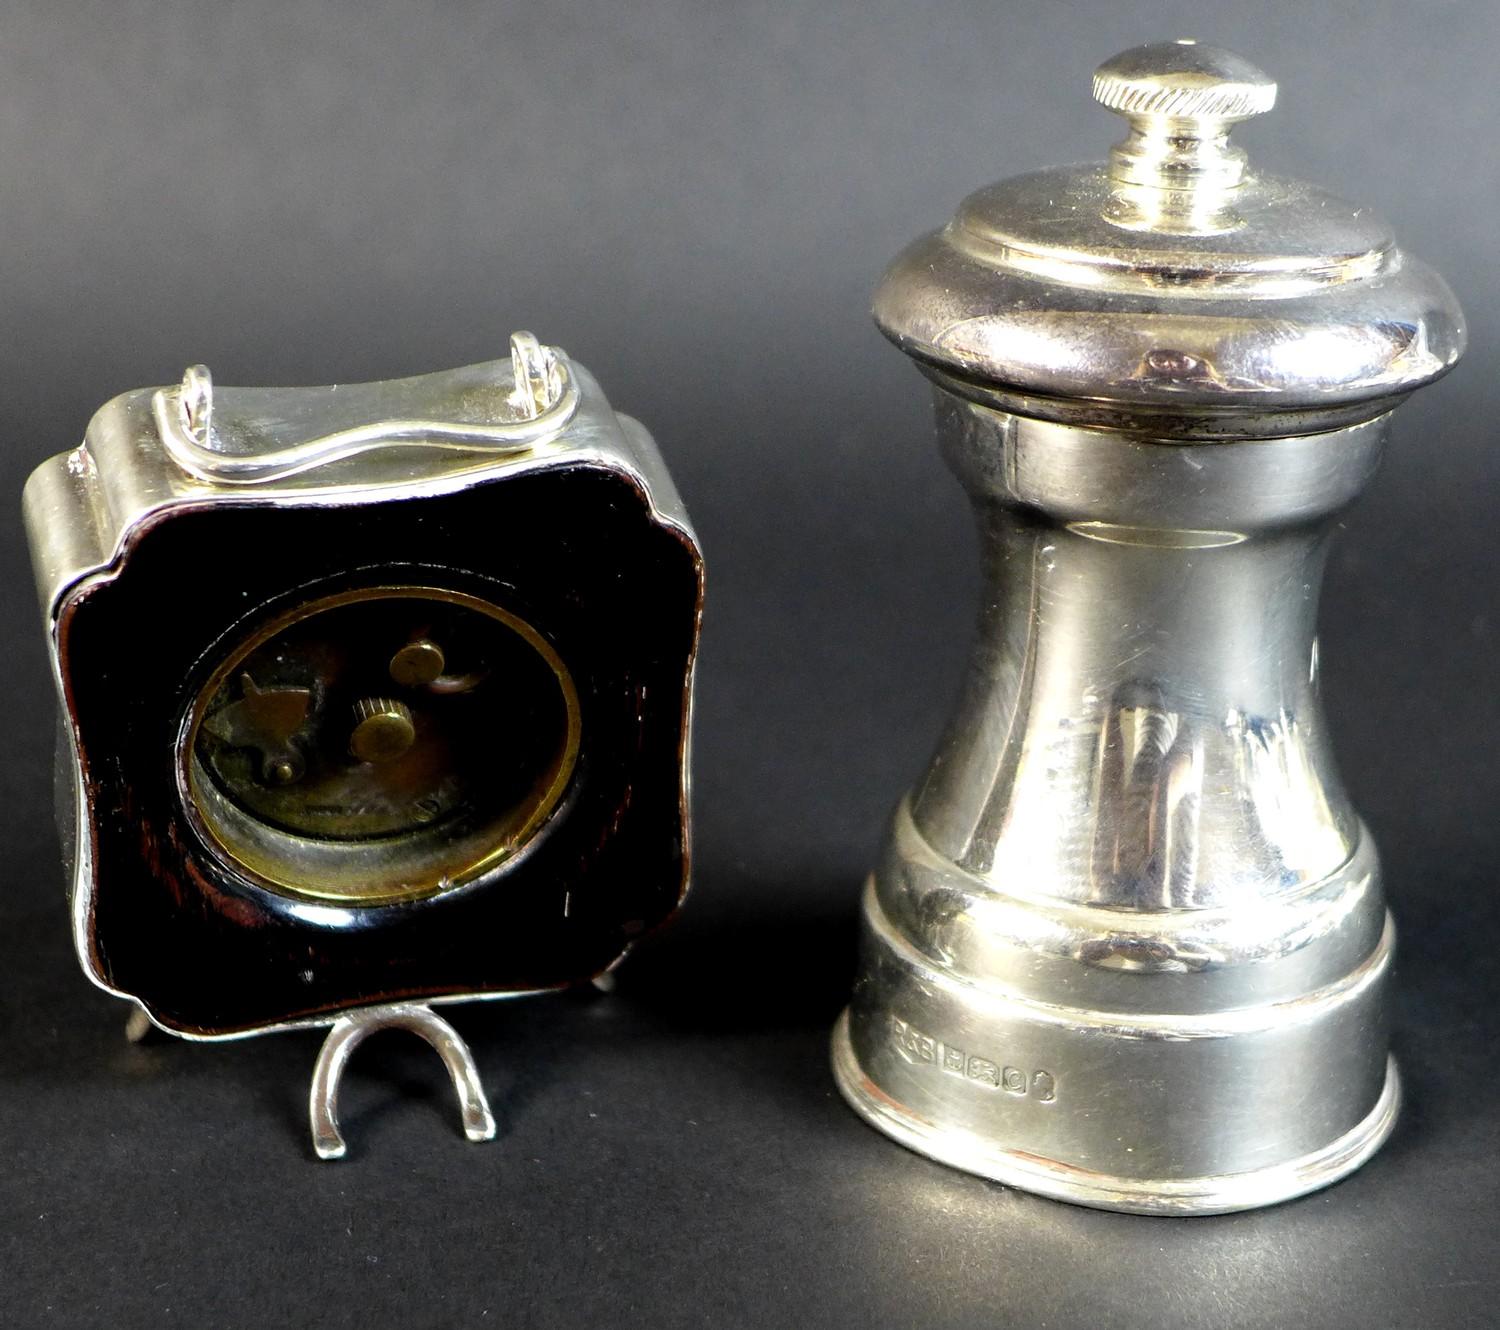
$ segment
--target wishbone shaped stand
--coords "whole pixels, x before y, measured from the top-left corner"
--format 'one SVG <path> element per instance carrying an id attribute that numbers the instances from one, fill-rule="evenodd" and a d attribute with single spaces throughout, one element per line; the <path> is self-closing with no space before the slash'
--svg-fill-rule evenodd
<path id="1" fill-rule="evenodd" d="M 341 1076 L 354 1051 L 370 1035 L 385 1029 L 404 1029 L 420 1037 L 438 1053 L 449 1072 L 459 1103 L 465 1136 L 474 1143 L 494 1139 L 497 1127 L 468 1045 L 450 1024 L 422 1003 L 399 1003 L 364 1008 L 342 1015 L 332 1026 L 315 1063 L 310 1090 L 309 1110 L 314 1149 L 321 1160 L 336 1160 L 345 1157 L 347 1147 L 337 1120 L 337 1097 Z"/>

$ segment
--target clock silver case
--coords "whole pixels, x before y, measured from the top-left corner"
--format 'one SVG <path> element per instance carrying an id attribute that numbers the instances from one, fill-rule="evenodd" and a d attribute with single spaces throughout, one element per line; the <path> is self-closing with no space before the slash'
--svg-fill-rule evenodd
<path id="1" fill-rule="evenodd" d="M 99 409 L 80 446 L 37 467 L 24 490 L 24 514 L 60 708 L 56 790 L 74 937 L 82 968 L 98 987 L 137 1001 L 155 1024 L 189 1038 L 230 1038 L 289 1026 L 330 1024 L 346 1009 L 392 1001 L 445 1002 L 545 990 L 608 972 L 635 940 L 674 912 L 686 890 L 688 875 L 688 755 L 693 671 L 702 595 L 702 559 L 686 512 L 654 442 L 640 422 L 613 410 L 594 378 L 563 353 L 517 333 L 509 359 L 393 381 L 320 388 L 215 388 L 202 367 L 189 370 L 180 387 L 129 391 Z M 461 941 L 431 932 L 399 942 L 410 907 L 341 910 L 313 901 L 272 901 L 279 915 L 266 937 L 305 927 L 312 938 L 329 938 L 329 978 L 315 994 L 298 992 L 308 970 L 288 974 L 278 995 L 237 1007 L 202 991 L 216 976 L 200 975 L 199 990 L 166 998 L 151 989 L 171 953 L 151 959 L 129 901 L 102 912 L 104 854 L 119 859 L 120 826 L 131 817 L 131 781 L 145 780 L 162 807 L 161 781 L 87 717 L 82 694 L 107 663 L 151 649 L 153 626 L 141 621 L 141 639 L 70 655 L 66 627 L 71 613 L 101 589 L 120 582 L 161 538 L 188 520 L 259 522 L 291 567 L 338 564 L 340 551 L 305 533 L 350 531 L 349 561 L 369 566 L 370 550 L 355 551 L 361 532 L 401 514 L 399 531 L 419 531 L 425 515 L 469 502 L 462 529 L 476 550 L 503 543 L 503 532 L 472 530 L 491 498 L 531 507 L 543 484 L 551 486 L 558 550 L 585 543 L 592 493 L 651 545 L 641 585 L 631 586 L 624 553 L 618 589 L 670 624 L 669 642 L 632 686 L 659 694 L 651 797 L 651 872 L 661 881 L 608 918 L 579 925 L 578 943 L 555 942 L 551 964 L 515 959 L 490 966 L 477 954 L 444 976 L 441 955 L 430 955 L 422 972 L 395 972 L 367 954 L 384 931 L 392 957 L 424 944 L 429 952 L 451 951 Z M 233 603 L 266 594 L 247 572 L 260 556 L 229 539 L 221 549 L 210 539 L 192 583 L 159 586 L 162 621 L 222 601 L 227 624 Z M 170 931 L 183 918 L 227 916 L 251 902 L 264 907 L 272 894 L 211 869 L 213 899 L 161 915 Z M 164 823 L 140 828 L 125 855 L 140 858 L 132 890 L 141 891 L 162 844 L 192 837 L 163 813 Z M 613 596 L 609 559 L 593 548 L 587 569 L 561 567 L 548 594 L 585 601 L 568 576 L 598 577 L 600 606 Z M 568 885 L 538 878 L 538 918 L 569 911 Z M 587 652 L 631 651 L 630 633 L 603 621 Z M 380 922 L 364 939 L 340 936 L 339 919 Z M 601 808 L 629 807 L 629 790 L 600 798 Z M 202 865 L 168 886 L 180 899 Z M 642 706 L 622 693 L 616 711 L 635 708 L 644 731 Z M 278 594 L 295 598 L 302 590 L 290 575 Z M 408 551 L 390 549 L 393 564 L 413 563 Z M 420 904 L 441 918 L 442 896 Z M 648 584 L 669 567 L 671 587 Z M 547 873 L 523 863 L 499 871 Z M 444 559 L 428 550 L 416 564 Z"/>

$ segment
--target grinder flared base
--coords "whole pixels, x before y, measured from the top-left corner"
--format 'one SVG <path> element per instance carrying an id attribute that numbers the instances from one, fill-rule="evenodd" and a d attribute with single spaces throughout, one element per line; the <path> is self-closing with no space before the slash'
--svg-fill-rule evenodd
<path id="1" fill-rule="evenodd" d="M 1145 1179 L 1114 1176 L 1002 1148 L 965 1130 L 939 1127 L 885 1094 L 861 1069 L 849 1035 L 849 1016 L 846 1010 L 837 1021 L 832 1042 L 832 1066 L 837 1086 L 849 1105 L 867 1122 L 908 1148 L 946 1165 L 1049 1198 L 1085 1206 L 1128 1213 L 1176 1216 L 1220 1214 L 1275 1205 L 1333 1184 L 1361 1166 L 1388 1138 L 1397 1120 L 1401 1099 L 1400 1081 L 1394 1057 L 1387 1059 L 1384 1087 L 1369 1114 L 1352 1129 L 1326 1146 L 1293 1160 L 1246 1172 L 1193 1178 Z"/>

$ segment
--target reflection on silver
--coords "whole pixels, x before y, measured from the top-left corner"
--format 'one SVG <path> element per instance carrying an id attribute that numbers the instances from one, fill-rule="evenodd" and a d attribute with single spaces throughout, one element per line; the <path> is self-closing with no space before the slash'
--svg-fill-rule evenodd
<path id="1" fill-rule="evenodd" d="M 151 407 L 162 445 L 174 462 L 191 476 L 219 484 L 266 485 L 372 452 L 417 449 L 491 458 L 532 449 L 565 428 L 577 410 L 578 388 L 566 357 L 556 348 L 542 346 L 533 334 L 522 331 L 511 336 L 509 385 L 494 376 L 492 364 L 371 384 L 335 385 L 325 390 L 261 388 L 215 390 L 206 366 L 189 366 L 178 388 L 156 390 Z"/>
<path id="2" fill-rule="evenodd" d="M 1361 1164 L 1392 1130 L 1400 1089 L 1387 1049 L 1385 993 L 1394 941 L 1373 844 L 1345 795 L 1328 742 L 1320 698 L 1315 613 L 1329 534 L 1376 469 L 1395 402 L 1454 363 L 1465 340 L 1459 309 L 1440 279 L 1398 251 L 1379 220 L 1299 184 L 1256 174 L 1226 141 L 1230 122 L 1269 108 L 1276 85 L 1236 55 L 1185 42 L 1127 51 L 1100 69 L 1095 93 L 1132 123 L 1109 163 L 1037 173 L 978 192 L 951 226 L 917 243 L 892 266 L 876 297 L 877 322 L 935 381 L 939 444 L 973 500 L 985 577 L 975 646 L 957 708 L 925 776 L 899 808 L 864 899 L 861 971 L 833 1044 L 837 1083 L 860 1115 L 902 1143 L 952 1165 L 1065 1200 L 1146 1213 L 1209 1213 L 1271 1203 L 1331 1182 Z"/>
<path id="3" fill-rule="evenodd" d="M 342 1153 L 334 1109 L 339 1073 L 354 1047 L 376 1024 L 397 1023 L 391 1013 L 338 1017 L 339 1004 L 382 999 L 407 986 L 384 982 L 381 965 L 324 989 L 311 1007 L 299 995 L 231 1016 L 217 1008 L 209 983 L 196 995 L 185 982 L 164 1009 L 158 957 L 116 970 L 100 929 L 99 890 L 112 866 L 98 862 L 99 830 L 136 796 L 107 792 L 98 772 L 131 767 L 111 756 L 88 762 L 71 681 L 107 667 L 108 660 L 69 658 L 64 622 L 99 589 L 108 587 L 161 527 L 230 510 L 280 528 L 274 514 L 354 513 L 414 504 L 548 473 L 615 478 L 651 526 L 685 547 L 695 596 L 702 563 L 685 512 L 655 444 L 640 422 L 615 412 L 587 369 L 525 331 L 511 336 L 509 359 L 392 381 L 311 388 L 217 388 L 206 367 L 191 366 L 178 386 L 123 392 L 96 412 L 81 445 L 38 466 L 25 486 L 24 513 L 53 674 L 63 704 L 58 727 L 56 788 L 75 949 L 88 979 L 113 996 L 137 1000 L 126 1034 L 135 1043 L 159 1029 L 192 1040 L 238 1039 L 268 1032 L 334 1024 L 310 1099 L 314 1132 L 325 1157 Z M 204 569 L 195 596 L 219 594 L 217 633 L 257 606 L 309 596 L 306 587 L 268 584 L 255 541 L 224 552 L 223 569 Z M 447 695 L 469 691 L 484 672 L 451 670 L 436 644 L 419 638 L 382 645 L 392 683 Z M 494 1127 L 461 1041 L 425 1009 L 401 1007 L 402 1020 L 444 1054 L 459 1088 L 470 1137 L 488 1139 Z M 604 961 L 588 951 L 617 934 L 581 926 L 575 969 L 540 981 L 530 974 L 469 975 L 482 991 L 449 990 L 431 1002 L 505 999 L 584 979 Z M 287 871 L 283 912 L 290 926 L 357 933 L 365 909 L 296 895 L 317 873 Z M 654 807 L 680 861 L 687 833 L 689 686 L 670 765 L 677 782 Z M 264 774 L 278 780 L 301 759 L 285 750 L 305 687 L 281 685 L 276 721 L 265 733 Z M 187 870 L 193 891 L 242 900 L 243 878 L 215 858 L 207 874 Z M 157 860 L 160 840 L 189 837 L 194 813 L 180 810 L 170 832 L 136 838 L 145 873 L 168 882 Z M 324 569 L 349 574 L 353 589 L 379 587 L 375 565 L 339 566 Z M 215 711 L 222 740 L 255 739 L 233 716 Z M 171 879 L 165 889 L 186 920 L 201 913 Z M 413 591 L 408 551 L 391 549 L 399 583 Z M 694 602 L 683 647 L 690 677 L 699 608 Z M 623 951 L 649 922 L 631 918 L 615 938 Z M 256 927 L 257 914 L 213 907 L 235 926 Z M 171 685 L 196 654 L 188 643 L 165 678 Z M 443 566 L 438 580 L 466 580 L 474 570 Z M 238 702 L 266 691 L 240 678 Z M 314 839 L 300 838 L 302 860 L 312 854 Z M 213 647 L 190 670 L 213 666 Z M 299 965 L 303 985 L 317 976 Z M 425 525 L 414 509 L 410 530 Z"/>
<path id="4" fill-rule="evenodd" d="M 425 1040 L 441 1057 L 449 1073 L 460 1105 L 465 1136 L 472 1142 L 493 1140 L 497 1130 L 472 1054 L 453 1026 L 423 1004 L 393 1004 L 360 1009 L 344 1014 L 332 1026 L 315 1063 L 309 1098 L 310 1123 L 315 1151 L 321 1160 L 342 1159 L 347 1151 L 337 1120 L 337 1097 L 341 1076 L 356 1047 L 372 1034 L 385 1029 L 405 1029 Z"/>

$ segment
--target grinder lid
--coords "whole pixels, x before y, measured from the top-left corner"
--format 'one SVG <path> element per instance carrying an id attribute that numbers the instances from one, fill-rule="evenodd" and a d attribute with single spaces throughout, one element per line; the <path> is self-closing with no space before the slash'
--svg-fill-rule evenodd
<path id="1" fill-rule="evenodd" d="M 1130 123 L 1108 162 L 1048 169 L 1008 179 L 968 196 L 950 225 L 915 242 L 890 267 L 875 296 L 875 321 L 895 343 L 957 388 L 1029 413 L 1203 437 L 1323 427 L 1377 414 L 1456 364 L 1466 342 L 1461 310 L 1442 278 L 1400 250 L 1384 220 L 1311 185 L 1252 169 L 1227 137 L 1234 124 L 1272 108 L 1277 85 L 1248 61 L 1221 48 L 1181 41 L 1137 47 L 1106 62 L 1094 75 L 1094 98 Z M 1269 424 L 1261 413 L 1290 414 Z"/>

